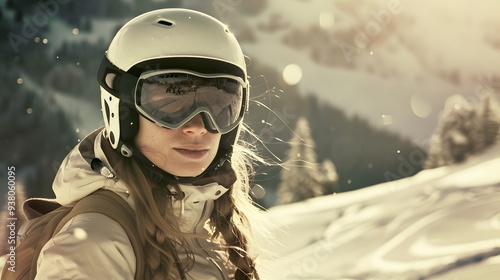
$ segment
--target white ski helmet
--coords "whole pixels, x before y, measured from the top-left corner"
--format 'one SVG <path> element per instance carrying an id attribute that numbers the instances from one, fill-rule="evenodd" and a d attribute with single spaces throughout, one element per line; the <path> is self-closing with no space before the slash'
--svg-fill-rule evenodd
<path id="1" fill-rule="evenodd" d="M 222 130 L 208 109 L 199 109 L 184 119 L 184 123 L 198 113 L 202 115 L 205 125 L 209 131 L 222 133 L 220 149 L 231 150 L 238 136 L 244 113 L 248 110 L 249 86 L 244 56 L 237 40 L 224 24 L 212 17 L 203 13 L 186 9 L 160 9 L 143 14 L 129 21 L 117 32 L 103 58 L 98 75 L 101 93 L 101 102 L 106 135 L 112 147 L 120 152 L 123 156 L 130 157 L 133 153 L 133 141 L 139 129 L 138 115 L 140 114 L 162 126 L 175 129 L 179 124 L 169 126 L 148 116 L 142 109 L 137 98 L 139 85 L 144 74 L 151 75 L 168 72 L 186 73 L 192 76 L 206 79 L 222 77 L 231 77 L 241 82 L 241 108 L 237 108 L 237 116 L 232 119 L 231 125 Z"/>

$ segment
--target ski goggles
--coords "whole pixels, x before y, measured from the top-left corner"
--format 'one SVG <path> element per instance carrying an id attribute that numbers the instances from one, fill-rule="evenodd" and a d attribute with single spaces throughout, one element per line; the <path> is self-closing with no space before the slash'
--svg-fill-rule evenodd
<path id="1" fill-rule="evenodd" d="M 246 85 L 242 79 L 236 76 L 221 74 L 202 74 L 184 70 L 170 70 L 166 71 L 156 71 L 143 73 L 138 80 L 135 93 L 135 105 L 138 111 L 144 116 L 159 125 L 171 129 L 176 129 L 182 126 L 195 116 L 201 113 L 205 126 L 209 132 L 225 134 L 235 128 L 242 120 L 247 106 Z"/>

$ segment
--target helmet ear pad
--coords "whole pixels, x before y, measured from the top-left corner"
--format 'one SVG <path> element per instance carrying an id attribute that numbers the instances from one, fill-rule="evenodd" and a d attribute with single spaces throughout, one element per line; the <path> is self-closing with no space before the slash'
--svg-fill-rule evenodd
<path id="1" fill-rule="evenodd" d="M 119 108 L 120 124 L 120 136 L 122 141 L 126 143 L 133 143 L 134 140 L 139 130 L 139 114 L 133 106 L 124 102 L 120 102 Z"/>

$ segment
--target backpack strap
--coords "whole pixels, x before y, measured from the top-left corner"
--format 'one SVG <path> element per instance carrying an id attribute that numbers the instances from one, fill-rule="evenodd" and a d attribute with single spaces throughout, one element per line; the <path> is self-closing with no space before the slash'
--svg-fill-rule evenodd
<path id="1" fill-rule="evenodd" d="M 53 230 L 57 223 L 72 209 L 68 207 L 60 207 L 44 216 L 32 221 L 27 232 L 24 234 L 27 236 L 34 234 L 38 238 L 27 238 L 16 247 L 16 265 L 17 267 L 15 272 L 8 272 L 5 265 L 1 278 L 6 280 L 11 279 L 34 279 L 36 272 L 37 264 L 37 260 L 43 245 L 49 241 L 53 235 Z"/>
<path id="2" fill-rule="evenodd" d="M 56 199 L 38 198 L 30 198 L 25 201 L 22 206 L 23 212 L 25 217 L 28 221 L 42 216 L 48 213 L 53 211 L 61 206 L 61 204 L 57 203 Z"/>
<path id="3" fill-rule="evenodd" d="M 128 205 L 126 201 L 117 194 L 111 191 L 100 189 L 78 201 L 64 217 L 60 221 L 52 234 L 53 238 L 64 226 L 64 225 L 77 215 L 85 213 L 98 213 L 106 216 L 119 223 L 126 233 L 132 245 L 136 258 L 136 267 L 135 278 L 140 279 L 144 274 L 144 255 L 142 243 L 140 242 L 135 221 L 135 211 Z M 37 246 L 33 260 L 31 271 L 30 279 L 34 279 L 36 273 L 37 259 L 45 242 Z"/>

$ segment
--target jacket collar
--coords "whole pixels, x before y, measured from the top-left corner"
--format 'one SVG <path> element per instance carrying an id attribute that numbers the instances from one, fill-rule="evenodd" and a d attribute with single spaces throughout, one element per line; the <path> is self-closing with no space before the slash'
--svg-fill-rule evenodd
<path id="1" fill-rule="evenodd" d="M 103 151 L 103 130 L 101 128 L 96 130 L 83 139 L 66 157 L 59 168 L 52 186 L 58 203 L 65 205 L 72 204 L 84 197 L 101 188 L 108 189 L 122 195 L 133 207 L 133 202 L 128 193 L 128 189 L 122 181 L 115 177 L 109 176 L 105 176 L 93 170 L 91 166 L 92 160 L 99 159 L 108 170 L 115 174 L 110 163 L 109 152 Z M 189 184 L 180 184 L 179 186 L 182 191 L 185 202 L 200 202 L 210 200 L 216 200 L 229 190 L 224 185 L 232 184 L 234 180 L 233 176 L 234 172 L 230 166 L 224 167 L 219 176 L 212 178 L 207 177 Z M 167 188 L 172 191 L 172 187 Z"/>

